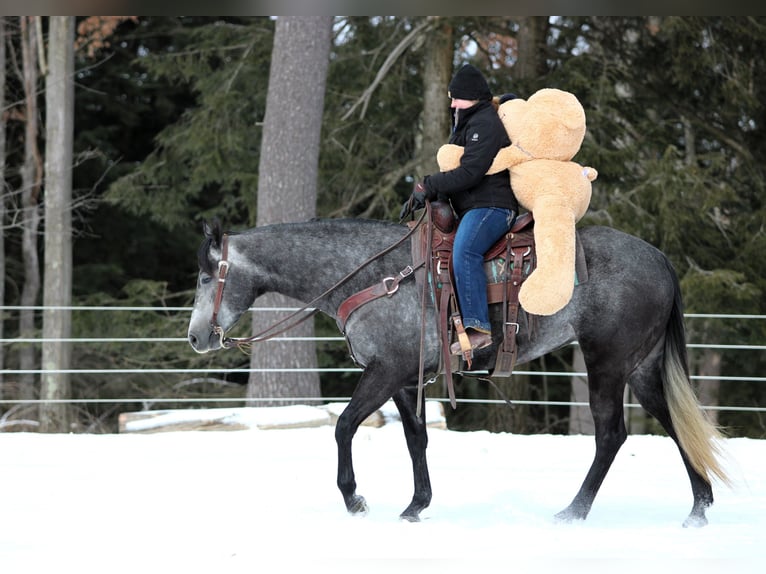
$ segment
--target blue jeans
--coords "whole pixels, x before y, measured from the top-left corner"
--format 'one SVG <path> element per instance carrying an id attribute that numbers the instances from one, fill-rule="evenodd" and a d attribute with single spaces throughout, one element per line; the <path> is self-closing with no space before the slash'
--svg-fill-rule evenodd
<path id="1" fill-rule="evenodd" d="M 483 263 L 485 253 L 498 240 L 509 231 L 515 219 L 515 213 L 510 209 L 489 207 L 472 209 L 465 213 L 460 220 L 454 242 L 452 268 L 464 327 L 490 333 L 491 329 L 489 318 L 487 296 L 487 281 Z"/>

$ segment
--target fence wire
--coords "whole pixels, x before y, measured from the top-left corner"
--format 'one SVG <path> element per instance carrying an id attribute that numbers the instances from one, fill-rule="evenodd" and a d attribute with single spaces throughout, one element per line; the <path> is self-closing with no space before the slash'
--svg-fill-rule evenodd
<path id="1" fill-rule="evenodd" d="M 155 374 L 258 373 L 303 373 L 307 372 L 328 373 L 360 373 L 362 369 L 355 367 L 324 367 L 308 368 L 293 367 L 289 368 L 169 368 L 59 369 L 0 369 L 0 376 L 56 374 Z M 182 397 L 62 399 L 0 399 L 0 405 L 39 404 L 144 404 L 175 403 L 182 404 L 231 402 L 253 404 L 261 402 L 319 402 L 348 401 L 351 397 L 273 397 L 255 398 L 210 396 L 202 398 Z M 0 344 L 41 344 L 51 342 L 63 342 L 75 344 L 142 343 L 165 343 L 188 344 L 186 337 L 82 337 L 60 338 L 26 337 L 0 337 Z M 17 311 L 29 309 L 39 312 L 53 310 L 101 312 L 138 312 L 191 313 L 191 306 L 26 306 L 2 305 L 0 311 Z M 688 343 L 687 349 L 700 349 L 766 351 L 766 345 L 709 343 Z M 710 380 L 761 383 L 766 382 L 766 377 L 753 376 L 705 375 L 691 375 L 692 380 Z M 685 319 L 701 318 L 710 319 L 765 320 L 766 315 L 687 313 Z M 587 372 L 513 370 L 514 375 L 549 377 L 587 377 Z M 298 337 L 282 336 L 265 342 L 313 341 L 318 342 L 345 342 L 344 336 L 315 337 Z M 513 403 L 523 405 L 572 406 L 588 406 L 588 402 L 518 400 Z M 766 412 L 766 407 L 751 407 L 723 405 L 701 407 L 707 410 L 748 412 Z M 292 312 L 298 309 L 290 307 L 251 307 L 248 311 L 271 312 Z M 478 399 L 464 399 L 456 399 L 460 403 L 503 404 L 504 400 Z M 625 403 L 626 408 L 640 408 L 639 404 Z"/>

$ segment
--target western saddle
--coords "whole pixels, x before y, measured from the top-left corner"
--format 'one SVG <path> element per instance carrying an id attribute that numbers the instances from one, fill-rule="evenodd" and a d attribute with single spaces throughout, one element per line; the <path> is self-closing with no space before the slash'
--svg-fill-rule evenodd
<path id="1" fill-rule="evenodd" d="M 423 345 L 425 329 L 425 307 L 430 303 L 436 307 L 442 352 L 440 371 L 445 375 L 451 405 L 456 408 L 452 372 L 461 371 L 458 357 L 450 354 L 450 345 L 455 338 L 460 342 L 462 358 L 469 372 L 472 365 L 473 354 L 462 321 L 455 292 L 451 267 L 453 246 L 457 227 L 454 213 L 449 203 L 438 201 L 426 202 L 426 210 L 419 220 L 408 223 L 411 235 L 412 263 L 399 273 L 353 295 L 344 301 L 338 309 L 338 325 L 344 334 L 347 319 L 354 310 L 375 299 L 395 294 L 400 281 L 414 274 L 422 293 L 421 358 L 419 384 L 419 400 L 422 395 L 423 377 Z M 488 280 L 488 304 L 503 303 L 503 339 L 498 348 L 495 365 L 489 374 L 494 377 L 510 377 L 516 360 L 516 336 L 519 330 L 518 316 L 520 309 L 518 294 L 522 283 L 536 266 L 532 213 L 525 213 L 517 218 L 511 230 L 491 247 L 485 255 L 485 269 Z"/>
<path id="2" fill-rule="evenodd" d="M 534 221 L 531 213 L 525 213 L 517 218 L 511 230 L 496 242 L 485 254 L 485 271 L 487 275 L 487 298 L 489 304 L 503 303 L 503 339 L 498 349 L 495 365 L 490 374 L 494 377 L 510 377 L 516 359 L 516 336 L 519 330 L 518 316 L 520 309 L 518 294 L 522 283 L 535 267 L 535 250 L 533 228 Z M 461 344 L 462 357 L 469 371 L 472 365 L 472 354 L 463 325 L 454 287 L 451 265 L 453 247 L 457 225 L 451 206 L 445 202 L 436 201 L 431 204 L 430 226 L 427 222 L 421 225 L 419 233 L 412 241 L 413 261 L 418 262 L 428 257 L 430 251 L 430 275 L 433 279 L 434 299 L 439 318 L 439 329 L 442 345 L 445 374 L 458 369 L 452 360 L 449 349 L 451 342 L 456 338 Z M 425 274 L 424 268 L 418 275 L 422 278 Z"/>

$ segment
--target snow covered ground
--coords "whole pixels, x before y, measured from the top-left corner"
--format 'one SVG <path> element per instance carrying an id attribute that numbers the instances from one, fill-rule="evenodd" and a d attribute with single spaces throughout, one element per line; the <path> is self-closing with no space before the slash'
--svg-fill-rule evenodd
<path id="1" fill-rule="evenodd" d="M 577 491 L 593 456 L 592 436 L 533 436 L 430 430 L 429 461 L 435 498 L 416 525 L 397 519 L 412 495 L 411 471 L 400 423 L 376 428 L 361 428 L 353 444 L 357 482 L 371 509 L 366 517 L 349 517 L 335 485 L 336 452 L 332 425 L 306 429 L 111 435 L 0 434 L 0 570 L 3 574 L 55 572 L 100 573 L 360 572 L 478 573 L 659 572 L 763 572 L 766 556 L 766 440 L 732 439 L 725 441 L 735 488 L 716 487 L 716 504 L 708 512 L 710 525 L 699 530 L 680 527 L 692 504 L 691 492 L 679 455 L 670 439 L 654 436 L 631 436 L 620 452 L 586 522 L 558 524 L 551 517 L 566 506 Z"/>

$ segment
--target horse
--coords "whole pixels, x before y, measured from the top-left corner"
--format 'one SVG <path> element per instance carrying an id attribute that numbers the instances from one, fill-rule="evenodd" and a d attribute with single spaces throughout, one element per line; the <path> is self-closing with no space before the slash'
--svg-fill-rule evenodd
<path id="1" fill-rule="evenodd" d="M 720 460 L 722 454 L 719 430 L 704 417 L 690 383 L 680 287 L 672 264 L 661 251 L 639 238 L 610 227 L 590 226 L 579 229 L 589 280 L 576 286 L 570 302 L 555 315 L 530 317 L 520 312 L 517 339 L 518 365 L 577 341 L 586 363 L 590 407 L 595 425 L 595 454 L 585 478 L 570 504 L 554 516 L 559 521 L 585 520 L 609 468 L 627 436 L 622 395 L 627 384 L 644 409 L 659 422 L 678 447 L 691 484 L 693 504 L 682 526 L 706 526 L 706 511 L 713 503 L 712 480 L 730 483 Z M 277 292 L 306 303 L 337 320 L 338 307 L 354 293 L 402 274 L 413 262 L 406 226 L 392 222 L 361 219 L 316 219 L 306 222 L 273 224 L 225 234 L 219 222 L 203 224 L 204 237 L 198 251 L 199 272 L 187 341 L 196 352 L 205 353 L 227 347 L 224 335 L 262 293 Z M 342 330 L 362 372 L 352 396 L 336 423 L 337 484 L 349 514 L 367 514 L 369 504 L 358 492 L 352 461 L 352 440 L 361 422 L 392 398 L 400 414 L 414 477 L 414 496 L 399 517 L 414 522 L 431 502 L 432 492 L 426 456 L 428 442 L 423 393 L 417 392 L 423 371 L 438 372 L 440 348 L 436 311 L 426 300 L 425 334 L 421 335 L 422 290 L 414 279 L 398 281 L 397 289 L 354 310 Z M 502 304 L 490 305 L 493 345 L 474 352 L 473 370 L 492 369 L 502 337 Z"/>

